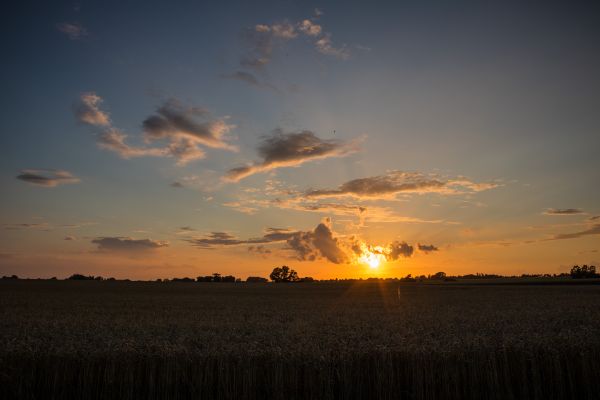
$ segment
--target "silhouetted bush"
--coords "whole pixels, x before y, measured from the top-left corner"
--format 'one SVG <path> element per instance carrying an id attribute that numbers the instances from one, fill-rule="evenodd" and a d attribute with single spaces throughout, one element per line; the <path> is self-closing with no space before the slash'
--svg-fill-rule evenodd
<path id="1" fill-rule="evenodd" d="M 93 275 L 87 276 L 80 274 L 74 274 L 67 278 L 67 280 L 94 280 L 98 278 L 103 279 L 100 277 L 94 277 Z"/>
<path id="2" fill-rule="evenodd" d="M 268 279 L 263 277 L 249 276 L 246 280 L 246 282 L 255 283 L 263 283 L 268 282 Z"/>
<path id="3" fill-rule="evenodd" d="M 187 277 L 183 277 L 185 278 L 173 278 L 172 281 L 175 282 L 194 282 L 194 279 Z"/>

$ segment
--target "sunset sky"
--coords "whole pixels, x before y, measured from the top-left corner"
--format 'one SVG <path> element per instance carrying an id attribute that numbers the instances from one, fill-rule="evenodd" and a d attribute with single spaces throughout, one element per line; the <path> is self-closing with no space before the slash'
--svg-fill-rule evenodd
<path id="1" fill-rule="evenodd" d="M 443 2 L 276 1 L 163 2 L 145 1 L 19 2 L 3 9 L 0 160 L 0 275 L 16 274 L 22 277 L 65 277 L 73 273 L 144 279 L 221 274 L 267 276 L 274 266 L 289 265 L 303 275 L 317 278 L 421 275 L 443 271 L 449 274 L 481 273 L 563 273 L 575 264 L 600 264 L 600 7 L 597 2 Z"/>

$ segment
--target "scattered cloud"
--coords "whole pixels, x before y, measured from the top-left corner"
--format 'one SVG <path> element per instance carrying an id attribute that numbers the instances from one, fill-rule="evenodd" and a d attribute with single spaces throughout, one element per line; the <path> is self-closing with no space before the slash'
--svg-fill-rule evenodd
<path id="1" fill-rule="evenodd" d="M 236 147 L 227 142 L 226 136 L 235 126 L 227 123 L 226 118 L 217 118 L 204 108 L 186 105 L 176 99 L 169 99 L 156 109 L 156 113 L 143 120 L 143 138 L 146 144 L 158 141 L 163 143 L 161 147 L 134 146 L 127 143 L 128 136 L 113 126 L 108 113 L 100 109 L 102 98 L 92 91 L 82 94 L 73 108 L 77 120 L 81 122 L 101 129 L 97 136 L 97 143 L 99 147 L 116 153 L 124 159 L 144 156 L 165 157 L 172 157 L 176 159 L 178 165 L 184 165 L 194 160 L 205 158 L 205 152 L 200 146 L 236 151 Z"/>
<path id="2" fill-rule="evenodd" d="M 562 216 L 567 215 L 571 215 L 584 214 L 584 211 L 580 209 L 574 208 L 559 209 L 555 208 L 549 208 L 544 211 L 543 214 L 548 215 L 560 215 Z"/>
<path id="3" fill-rule="evenodd" d="M 264 138 L 258 149 L 258 154 L 263 159 L 246 166 L 230 169 L 225 177 L 226 181 L 235 182 L 257 173 L 264 172 L 283 167 L 294 167 L 309 161 L 333 157 L 344 157 L 359 150 L 360 139 L 355 139 L 351 141 L 331 140 L 321 139 L 312 132 L 307 130 L 290 133 L 286 133 L 280 129 L 275 129 L 273 134 Z"/>
<path id="4" fill-rule="evenodd" d="M 172 188 L 183 188 L 185 187 L 181 182 L 177 181 L 173 182 L 168 186 L 174 187 Z"/>
<path id="5" fill-rule="evenodd" d="M 68 235 L 70 236 L 65 236 L 64 239 L 66 241 L 74 241 L 77 239 L 75 238 L 77 237 L 73 236 Z"/>
<path id="6" fill-rule="evenodd" d="M 600 219 L 600 215 L 596 215 L 598 216 L 593 216 L 587 219 L 590 221 L 594 221 Z"/>
<path id="7" fill-rule="evenodd" d="M 566 233 L 558 234 L 554 236 L 548 240 L 552 240 L 571 239 L 578 238 L 590 235 L 600 235 L 600 224 L 594 224 L 587 229 L 580 231 L 570 233 Z"/>
<path id="8" fill-rule="evenodd" d="M 296 22 L 282 21 L 271 24 L 258 24 L 250 28 L 246 28 L 242 33 L 242 39 L 247 49 L 241 58 L 239 63 L 242 68 L 257 70 L 263 69 L 272 60 L 274 48 L 292 40 L 302 37 L 310 39 L 317 51 L 322 54 L 342 59 L 348 59 L 351 53 L 347 46 L 334 47 L 330 32 L 325 32 L 323 26 L 316 22 L 323 13 L 316 8 L 313 17 Z M 243 71 L 239 71 L 230 75 L 224 75 L 223 77 L 240 80 L 257 87 L 275 88 L 271 84 L 262 83 L 253 75 Z"/>
<path id="9" fill-rule="evenodd" d="M 87 30 L 78 22 L 63 22 L 56 25 L 57 30 L 63 33 L 68 36 L 72 40 L 79 40 L 88 35 Z"/>
<path id="10" fill-rule="evenodd" d="M 169 246 L 169 243 L 165 241 L 158 241 L 150 239 L 135 239 L 128 237 L 97 237 L 90 242 L 97 245 L 97 250 L 103 252 L 140 252 L 149 251 Z"/>
<path id="11" fill-rule="evenodd" d="M 70 184 L 79 183 L 80 179 L 76 177 L 71 173 L 65 170 L 47 169 L 27 169 L 23 170 L 22 169 L 20 174 L 15 177 L 18 179 L 37 186 L 48 187 L 54 187 L 65 184 Z"/>
<path id="12" fill-rule="evenodd" d="M 439 248 L 433 245 L 424 245 L 418 244 L 418 249 L 423 252 L 426 253 L 432 252 L 439 251 Z"/>
<path id="13" fill-rule="evenodd" d="M 203 237 L 186 239 L 184 240 L 201 249 L 213 249 L 221 247 L 247 245 L 248 251 L 263 254 L 270 254 L 271 250 L 264 246 L 271 244 L 285 244 L 281 250 L 291 252 L 294 258 L 300 261 L 312 261 L 323 259 L 335 264 L 350 263 L 360 263 L 367 255 L 375 255 L 389 261 L 393 261 L 403 257 L 411 257 L 414 252 L 414 247 L 403 241 L 396 241 L 384 246 L 376 246 L 370 245 L 356 236 L 347 237 L 338 235 L 332 230 L 332 222 L 330 218 L 325 218 L 312 230 L 305 231 L 277 228 L 268 228 L 261 237 L 246 239 L 241 239 L 226 232 L 213 232 Z M 430 245 L 419 249 L 424 252 L 431 251 L 437 251 L 437 247 Z"/>
<path id="14" fill-rule="evenodd" d="M 338 197 L 349 196 L 359 198 L 382 199 L 390 199 L 399 194 L 421 194 L 426 193 L 455 194 L 479 192 L 497 187 L 497 183 L 476 183 L 462 177 L 454 179 L 448 179 L 435 175 L 415 172 L 391 171 L 385 175 L 354 179 L 344 183 L 336 189 L 308 190 L 305 195 L 310 198 Z"/>

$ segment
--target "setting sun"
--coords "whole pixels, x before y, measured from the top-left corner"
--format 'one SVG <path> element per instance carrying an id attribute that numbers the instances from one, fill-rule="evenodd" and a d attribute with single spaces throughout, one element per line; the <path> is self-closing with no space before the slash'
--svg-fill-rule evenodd
<path id="1" fill-rule="evenodd" d="M 375 269 L 379 267 L 384 260 L 385 262 L 385 257 L 383 254 L 371 252 L 372 251 L 367 251 L 360 257 L 360 261 L 363 263 L 367 264 L 370 268 Z"/>

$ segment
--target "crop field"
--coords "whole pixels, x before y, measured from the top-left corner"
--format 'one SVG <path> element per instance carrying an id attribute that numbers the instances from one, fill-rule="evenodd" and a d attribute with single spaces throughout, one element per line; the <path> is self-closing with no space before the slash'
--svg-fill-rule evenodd
<path id="1" fill-rule="evenodd" d="M 478 285 L 453 283 L 434 285 L 370 282 L 277 284 L 36 281 L 0 281 L 0 398 L 38 399 L 43 398 L 120 398 L 129 399 L 176 398 L 282 399 L 305 398 L 509 399 L 598 398 L 600 391 L 600 285 Z"/>

